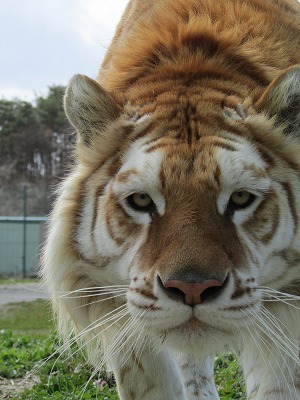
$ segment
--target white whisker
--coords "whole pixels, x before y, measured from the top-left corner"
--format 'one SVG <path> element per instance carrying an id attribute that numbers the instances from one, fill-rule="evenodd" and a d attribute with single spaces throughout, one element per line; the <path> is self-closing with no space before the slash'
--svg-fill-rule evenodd
<path id="1" fill-rule="evenodd" d="M 253 330 L 248 327 L 250 326 L 246 326 L 247 329 L 254 343 L 259 351 L 261 357 L 265 364 L 266 368 L 270 368 L 273 372 L 275 378 L 278 384 L 280 384 L 280 381 L 275 370 L 273 366 L 267 359 L 265 353 L 265 351 L 263 350 L 259 341 L 261 341 L 268 350 L 271 357 L 274 361 L 282 375 L 284 372 L 275 356 L 270 350 L 270 344 L 262 335 L 258 335 L 255 339 L 254 332 L 257 334 L 257 330 L 255 329 Z M 258 327 L 259 329 L 261 325 L 257 324 L 255 317 L 257 316 L 253 313 L 250 313 L 254 319 L 251 319 L 249 315 L 245 312 L 242 310 L 246 317 L 250 320 L 253 327 Z M 286 378 L 284 377 L 285 381 L 287 382 Z"/>
<path id="2" fill-rule="evenodd" d="M 107 349 L 106 356 L 107 358 L 111 358 L 115 357 L 117 353 L 121 353 L 121 351 L 126 345 L 130 339 L 134 334 L 134 332 L 133 328 L 136 322 L 136 317 L 131 316 L 128 320 L 123 326 L 121 331 L 118 334 L 114 340 L 114 341 L 108 350 Z M 127 335 L 129 331 L 129 336 L 127 336 Z M 125 337 L 125 340 L 122 339 Z"/>
<path id="3" fill-rule="evenodd" d="M 268 310 L 264 307 L 263 308 L 262 306 L 261 311 L 266 318 L 270 321 L 275 328 L 276 329 L 278 329 L 283 336 L 294 346 L 297 351 L 299 347 L 299 344 L 294 344 L 299 342 L 298 341 L 294 336 L 294 335 L 288 327 L 278 318 Z M 295 343 L 290 339 L 286 335 L 283 330 L 282 327 L 286 329 L 286 330 L 291 336 L 294 339 Z"/>
<path id="4" fill-rule="evenodd" d="M 300 296 L 298 296 L 293 294 L 282 292 L 272 288 L 264 286 L 260 286 L 256 288 L 261 290 L 263 294 L 265 293 L 268 295 L 272 295 L 277 297 L 274 297 L 280 299 L 282 298 L 291 301 L 300 301 Z"/>
<path id="5" fill-rule="evenodd" d="M 125 293 L 128 289 L 128 286 L 121 286 L 121 285 L 117 287 L 111 286 L 87 288 L 75 290 L 68 292 L 62 292 L 64 293 L 57 297 L 60 298 L 65 298 L 63 297 L 70 298 L 76 298 L 94 296 L 98 294 L 103 295 L 107 293 L 118 292 L 124 291 Z M 90 293 L 92 294 L 83 295 L 82 292 L 86 293 Z M 74 294 L 78 294 L 78 296 L 70 296 Z"/>
<path id="6" fill-rule="evenodd" d="M 106 297 L 104 299 L 100 299 L 87 303 L 89 304 L 84 304 L 77 307 L 74 309 L 77 309 L 85 307 L 99 303 L 113 299 L 115 299 L 119 297 L 123 297 L 124 295 L 124 293 L 119 294 L 114 296 Z"/>
<path id="7" fill-rule="evenodd" d="M 298 355 L 299 347 L 294 344 L 286 335 L 283 331 L 281 326 L 276 325 L 276 320 L 281 322 L 276 318 L 265 308 L 261 310 L 262 315 L 251 312 L 250 313 L 253 318 L 253 322 L 257 328 L 265 334 L 267 338 L 271 339 L 273 344 L 280 350 L 288 356 L 288 360 L 292 359 L 299 366 L 299 360 Z M 279 361 L 271 351 L 268 352 L 274 361 L 280 373 L 280 376 L 282 376 L 286 383 L 292 398 L 293 394 L 290 387 L 291 382 L 292 382 L 294 389 L 294 393 L 296 393 L 296 389 L 294 383 L 294 375 L 288 362 L 286 358 L 282 357 L 280 359 L 286 368 L 288 372 L 291 379 L 290 383 L 287 379 L 286 374 L 279 362 Z M 269 350 L 271 345 L 263 336 L 264 335 L 259 335 L 259 340 L 262 341 Z M 271 368 L 274 373 L 279 384 L 279 379 L 276 372 L 273 367 L 271 363 L 268 363 L 268 368 Z M 289 346 L 289 342 L 295 347 L 294 350 Z M 272 323 L 272 328 L 268 323 L 268 321 Z M 261 355 L 264 354 L 260 351 Z"/>
<path id="8" fill-rule="evenodd" d="M 63 297 L 66 299 L 75 299 L 99 297 L 110 295 L 124 296 L 127 292 L 127 290 L 118 290 L 120 291 L 115 291 L 99 293 L 95 293 L 87 295 L 69 296 Z M 108 298 L 104 298 L 103 300 L 107 299 Z M 91 304 L 93 303 L 88 303 Z"/>
<path id="9" fill-rule="evenodd" d="M 294 355 L 296 354 L 289 352 L 290 349 L 287 344 L 285 334 L 283 338 L 277 331 L 275 330 L 268 325 L 267 324 L 265 319 L 263 318 L 258 314 L 251 313 L 251 315 L 261 324 L 256 324 L 256 325 L 267 337 L 272 338 L 277 347 L 281 349 L 288 357 L 293 359 L 296 362 L 298 362 L 298 357 Z"/>
<path id="10" fill-rule="evenodd" d="M 88 334 L 93 330 L 100 327 L 105 324 L 111 321 L 115 321 L 106 328 L 108 328 L 118 321 L 119 319 L 124 317 L 127 314 L 126 305 L 123 305 L 108 313 L 104 316 L 93 322 L 87 326 L 80 332 L 78 334 L 67 341 L 56 351 L 59 353 L 59 357 L 56 360 L 52 368 L 53 369 L 57 361 L 70 349 L 72 345 L 79 342 L 82 338 Z M 69 360 L 71 357 L 83 349 L 85 345 L 95 338 L 93 336 L 89 341 L 84 343 L 74 352 L 67 357 L 65 361 Z M 46 362 L 53 356 L 51 355 L 44 361 Z M 120 311 L 116 313 L 117 310 L 121 310 Z M 101 334 L 104 330 L 99 332 Z M 99 333 L 96 334 L 99 335 Z"/>
<path id="11" fill-rule="evenodd" d="M 135 342 L 132 348 L 131 349 L 129 348 L 127 352 L 134 352 L 134 350 L 137 345 L 141 335 L 144 333 L 143 329 L 138 329 L 145 325 L 146 321 L 140 320 L 138 324 L 137 323 L 137 318 L 135 317 L 133 321 L 133 323 L 135 330 L 130 331 L 130 333 L 123 344 L 123 347 L 134 338 L 135 340 Z M 146 314 L 148 310 L 143 310 L 138 317 L 139 318 L 140 318 Z M 130 354 L 125 361 L 126 363 L 130 356 Z M 136 337 L 136 332 L 139 331 L 138 335 Z"/>

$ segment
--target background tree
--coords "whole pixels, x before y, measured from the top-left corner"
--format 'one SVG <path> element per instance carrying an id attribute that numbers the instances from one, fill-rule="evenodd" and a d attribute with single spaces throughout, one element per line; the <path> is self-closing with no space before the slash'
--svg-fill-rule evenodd
<path id="1" fill-rule="evenodd" d="M 32 213 L 37 215 L 47 213 L 50 207 L 51 188 L 60 178 L 64 174 L 65 166 L 70 162 L 73 137 L 73 130 L 68 123 L 63 110 L 63 97 L 65 89 L 63 86 L 51 86 L 46 96 L 37 97 L 33 104 L 19 99 L 11 100 L 0 99 L 0 194 L 1 198 L 0 207 L 0 215 L 15 215 L 17 211 L 11 212 L 8 203 L 13 207 L 13 202 L 16 197 L 11 190 L 22 191 L 23 186 L 31 187 L 34 191 L 36 204 Z"/>
<path id="2" fill-rule="evenodd" d="M 49 129 L 54 132 L 61 132 L 65 130 L 68 126 L 65 114 L 63 108 L 63 98 L 65 90 L 65 87 L 61 86 L 51 86 L 48 93 L 47 97 L 38 97 L 36 100 L 36 110 L 39 117 L 41 123 L 44 127 Z"/>

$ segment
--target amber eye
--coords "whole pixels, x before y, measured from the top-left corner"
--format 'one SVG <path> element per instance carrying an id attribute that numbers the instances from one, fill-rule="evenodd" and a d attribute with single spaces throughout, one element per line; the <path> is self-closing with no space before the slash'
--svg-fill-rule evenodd
<path id="1" fill-rule="evenodd" d="M 232 194 L 229 200 L 229 202 L 227 208 L 227 214 L 231 214 L 236 210 L 245 208 L 249 206 L 255 199 L 255 195 L 247 191 L 237 191 L 233 193 Z"/>
<path id="2" fill-rule="evenodd" d="M 130 207 L 138 211 L 151 212 L 153 212 L 155 208 L 155 205 L 153 201 L 149 195 L 145 193 L 135 193 L 127 197 L 127 202 Z"/>
<path id="3" fill-rule="evenodd" d="M 231 202 L 237 206 L 244 206 L 248 203 L 250 198 L 251 198 L 251 193 L 250 193 L 246 191 L 237 191 L 232 194 L 230 198 Z"/>

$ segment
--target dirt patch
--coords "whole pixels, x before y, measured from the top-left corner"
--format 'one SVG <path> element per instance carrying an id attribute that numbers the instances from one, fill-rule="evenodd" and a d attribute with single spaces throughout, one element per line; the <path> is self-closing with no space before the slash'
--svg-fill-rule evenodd
<path id="1" fill-rule="evenodd" d="M 22 393 L 25 389 L 30 389 L 39 382 L 39 378 L 35 375 L 30 373 L 27 373 L 23 378 L 13 379 L 8 379 L 1 377 L 0 378 L 0 400 L 9 399 L 16 399 L 19 397 L 15 397 Z"/>

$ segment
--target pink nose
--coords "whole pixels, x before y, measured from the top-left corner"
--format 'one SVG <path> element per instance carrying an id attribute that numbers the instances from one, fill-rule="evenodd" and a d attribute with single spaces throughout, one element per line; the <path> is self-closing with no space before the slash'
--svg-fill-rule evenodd
<path id="1" fill-rule="evenodd" d="M 201 295 L 208 289 L 212 289 L 209 291 L 213 291 L 214 287 L 217 291 L 217 288 L 222 286 L 224 284 L 215 278 L 210 280 L 206 280 L 202 282 L 198 283 L 188 283 L 178 280 L 169 280 L 164 283 L 164 287 L 174 292 L 174 290 L 181 292 L 184 299 L 184 303 L 188 305 L 195 305 L 201 303 Z"/>

